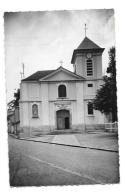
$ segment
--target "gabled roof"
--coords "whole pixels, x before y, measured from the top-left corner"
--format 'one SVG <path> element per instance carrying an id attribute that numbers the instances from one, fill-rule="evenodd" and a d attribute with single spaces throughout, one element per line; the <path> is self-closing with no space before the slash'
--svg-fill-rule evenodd
<path id="1" fill-rule="evenodd" d="M 80 80 L 84 80 L 84 77 L 81 76 L 76 74 L 75 73 L 70 71 L 66 69 L 61 66 L 55 70 L 50 70 L 38 71 L 30 76 L 22 80 L 23 81 L 45 81 L 51 77 L 52 76 L 61 71 L 63 71 L 73 76 L 74 76 L 75 79 L 78 80 L 76 79 Z"/>
<path id="2" fill-rule="evenodd" d="M 73 77 L 73 80 L 84 80 L 85 78 L 69 70 L 64 68 L 61 66 L 49 74 L 39 80 L 42 81 L 46 81 L 47 80 L 58 73 L 62 71 L 63 72 L 64 72 Z"/>
<path id="3" fill-rule="evenodd" d="M 43 71 L 38 71 L 26 78 L 21 81 L 37 81 L 42 78 L 55 71 L 56 70 L 45 70 Z"/>
<path id="4" fill-rule="evenodd" d="M 77 49 L 89 49 L 102 48 L 100 47 L 92 41 L 87 37 L 84 38 L 84 39 L 80 44 Z"/>

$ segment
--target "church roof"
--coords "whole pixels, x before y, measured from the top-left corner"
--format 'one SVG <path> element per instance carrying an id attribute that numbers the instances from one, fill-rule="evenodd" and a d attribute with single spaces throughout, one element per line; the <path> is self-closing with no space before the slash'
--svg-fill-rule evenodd
<path id="1" fill-rule="evenodd" d="M 84 54 L 82 53 L 93 52 L 101 52 L 101 54 L 104 50 L 104 48 L 102 48 L 95 43 L 87 37 L 84 38 L 84 39 L 80 44 L 77 49 L 74 50 L 73 53 L 71 61 L 71 62 L 73 65 L 75 60 L 76 54 L 80 53 Z"/>
<path id="2" fill-rule="evenodd" d="M 87 37 L 84 38 L 84 39 L 80 44 L 77 49 L 90 49 L 101 48 L 99 46 L 92 41 Z"/>
<path id="3" fill-rule="evenodd" d="M 26 78 L 21 81 L 37 81 L 42 78 L 46 76 L 55 71 L 56 70 L 46 70 L 42 71 L 38 71 Z"/>
<path id="4" fill-rule="evenodd" d="M 39 81 L 40 79 L 44 79 L 49 77 L 60 71 L 62 71 L 66 72 L 71 75 L 76 77 L 76 79 L 82 79 L 83 81 L 84 78 L 82 76 L 78 75 L 77 74 L 66 69 L 61 66 L 60 67 L 54 70 L 50 70 L 38 71 L 26 78 L 21 81 Z"/>

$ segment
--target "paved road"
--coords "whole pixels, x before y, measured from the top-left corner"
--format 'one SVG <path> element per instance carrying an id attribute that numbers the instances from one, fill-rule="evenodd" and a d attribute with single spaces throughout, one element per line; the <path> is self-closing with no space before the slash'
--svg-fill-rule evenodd
<path id="1" fill-rule="evenodd" d="M 9 138 L 9 145 L 10 167 L 10 182 L 12 186 L 31 186 L 54 185 L 60 185 L 87 184 L 114 183 L 118 183 L 119 179 L 118 162 L 118 153 L 101 151 L 94 150 L 88 149 L 78 148 L 42 143 L 20 140 L 10 137 Z"/>

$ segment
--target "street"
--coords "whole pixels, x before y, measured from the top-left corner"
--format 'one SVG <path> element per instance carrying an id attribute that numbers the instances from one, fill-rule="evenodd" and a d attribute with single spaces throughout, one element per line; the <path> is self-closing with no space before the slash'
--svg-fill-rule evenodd
<path id="1" fill-rule="evenodd" d="M 10 183 L 11 186 L 36 186 L 59 185 L 65 185 L 100 184 L 119 183 L 119 173 L 118 152 L 111 152 L 87 149 L 88 148 L 78 148 L 67 146 L 63 146 L 54 144 L 42 143 L 30 141 L 16 139 L 9 136 L 9 151 Z"/>

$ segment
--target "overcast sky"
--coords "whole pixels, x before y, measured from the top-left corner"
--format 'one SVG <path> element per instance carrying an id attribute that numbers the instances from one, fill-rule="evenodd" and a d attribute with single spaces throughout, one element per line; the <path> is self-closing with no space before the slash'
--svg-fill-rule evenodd
<path id="1" fill-rule="evenodd" d="M 5 13 L 5 60 L 6 68 L 7 90 L 7 102 L 14 98 L 13 97 L 14 89 L 18 89 L 21 77 L 20 73 L 22 70 L 22 63 L 26 64 L 25 65 L 25 77 L 39 70 L 54 69 L 58 68 L 60 65 L 60 60 L 63 60 L 63 67 L 73 71 L 73 67 L 71 63 L 71 59 L 72 55 L 74 49 L 76 49 L 83 39 L 85 35 L 84 30 L 84 24 L 86 23 L 88 28 L 87 33 L 87 37 L 94 41 L 97 44 L 102 47 L 106 48 L 103 54 L 103 73 L 104 73 L 108 64 L 108 51 L 110 47 L 115 45 L 115 33 L 114 18 L 114 14 L 113 10 L 103 9 L 105 10 L 94 10 L 72 11 L 52 11 L 30 12 L 17 12 Z"/>

